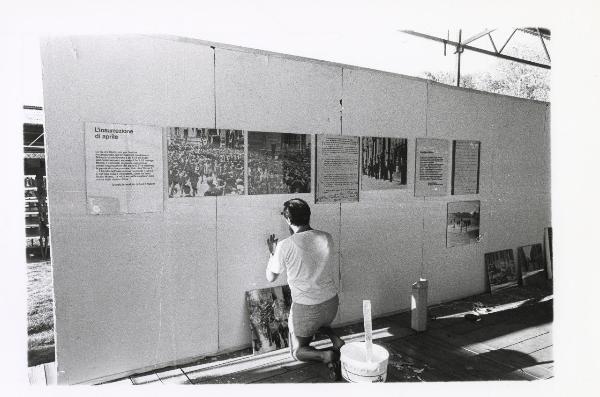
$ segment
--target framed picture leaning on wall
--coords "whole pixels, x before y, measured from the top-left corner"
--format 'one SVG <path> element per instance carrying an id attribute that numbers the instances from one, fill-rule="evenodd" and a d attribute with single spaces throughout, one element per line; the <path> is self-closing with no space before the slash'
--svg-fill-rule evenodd
<path id="1" fill-rule="evenodd" d="M 484 260 L 491 293 L 518 285 L 519 273 L 514 261 L 513 250 L 511 249 L 503 250 L 484 254 Z"/>
<path id="2" fill-rule="evenodd" d="M 522 285 L 528 285 L 539 280 L 542 275 L 545 280 L 545 275 L 543 275 L 545 267 L 542 244 L 536 244 L 518 247 L 517 252 L 517 261 L 521 275 L 521 281 Z"/>

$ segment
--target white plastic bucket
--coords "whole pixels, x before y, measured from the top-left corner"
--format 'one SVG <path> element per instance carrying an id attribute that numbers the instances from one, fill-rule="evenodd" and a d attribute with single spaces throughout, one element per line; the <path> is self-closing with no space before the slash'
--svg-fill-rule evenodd
<path id="1" fill-rule="evenodd" d="M 387 370 L 389 354 L 385 348 L 375 344 L 372 345 L 372 355 L 371 362 L 367 362 L 366 353 L 366 342 L 353 342 L 343 345 L 340 351 L 341 355 L 341 372 L 342 376 L 346 381 L 354 383 L 364 383 L 385 382 L 387 374 Z"/>

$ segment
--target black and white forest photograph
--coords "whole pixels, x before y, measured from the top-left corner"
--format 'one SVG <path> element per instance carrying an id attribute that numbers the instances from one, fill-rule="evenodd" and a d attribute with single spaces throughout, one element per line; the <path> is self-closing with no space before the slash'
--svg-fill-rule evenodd
<path id="1" fill-rule="evenodd" d="M 362 180 L 361 190 L 368 190 L 402 189 L 407 187 L 407 152 L 408 140 L 401 138 L 369 137 L 361 137 L 362 153 Z"/>

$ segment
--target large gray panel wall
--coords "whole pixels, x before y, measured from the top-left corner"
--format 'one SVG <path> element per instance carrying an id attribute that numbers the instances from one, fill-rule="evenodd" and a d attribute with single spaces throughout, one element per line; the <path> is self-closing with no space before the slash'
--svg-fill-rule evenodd
<path id="1" fill-rule="evenodd" d="M 482 292 L 486 289 L 486 275 L 483 263 L 483 253 L 542 242 L 543 228 L 550 225 L 550 157 L 549 134 L 546 124 L 547 103 L 543 103 L 454 88 L 430 82 L 428 93 L 428 136 L 451 139 L 471 139 L 481 141 L 480 194 L 430 198 L 424 243 L 424 259 L 431 288 L 429 297 L 433 303 Z M 446 202 L 464 200 L 481 200 L 481 219 L 480 232 L 482 239 L 480 243 L 450 248 L 445 247 Z"/>
<path id="2" fill-rule="evenodd" d="M 220 49 L 216 49 L 217 128 L 236 128 L 254 131 L 298 133 L 310 134 L 314 160 L 314 138 L 316 133 L 339 134 L 340 126 L 341 68 L 269 55 L 263 55 Z M 266 195 L 218 198 L 217 237 L 219 280 L 219 342 L 221 349 L 247 345 L 251 340 L 244 298 L 245 291 L 269 286 L 264 271 L 269 256 L 265 240 L 273 232 L 281 239 L 289 235 L 287 227 L 280 214 L 283 202 L 295 196 L 303 198 L 310 204 L 314 203 L 314 193 L 292 195 Z M 331 232 L 336 242 L 339 241 L 339 205 L 311 205 L 313 224 Z M 276 285 L 285 284 L 284 277 L 276 281 Z M 312 172 L 314 187 L 314 168 Z"/>
<path id="3" fill-rule="evenodd" d="M 176 360 L 216 351 L 217 347 L 215 208 L 215 198 L 192 203 L 166 202 L 164 213 L 91 216 L 86 213 L 84 127 L 86 121 L 125 123 L 164 126 L 210 126 L 214 124 L 213 52 L 209 47 L 139 37 L 135 38 L 59 38 L 48 40 L 42 46 L 47 145 L 47 167 L 56 312 L 56 341 L 59 382 L 75 383 L 156 365 L 169 364 Z"/>
<path id="4" fill-rule="evenodd" d="M 359 203 L 343 204 L 341 209 L 342 305 L 343 319 L 348 322 L 362 318 L 362 299 L 371 299 L 373 316 L 409 308 L 410 284 L 419 278 L 421 267 L 423 208 L 423 198 L 414 198 L 413 187 L 415 138 L 426 135 L 427 82 L 382 72 L 345 68 L 343 83 L 344 88 L 343 135 L 408 138 L 407 188 L 402 190 L 361 191 Z"/>
<path id="5" fill-rule="evenodd" d="M 171 39 L 141 37 L 51 38 L 43 43 L 44 86 L 47 140 L 47 160 L 56 307 L 57 355 L 60 381 L 77 383 L 184 361 L 196 356 L 247 346 L 251 341 L 243 297 L 246 290 L 269 286 L 263 275 L 268 256 L 265 241 L 270 232 L 285 238 L 287 229 L 279 214 L 282 203 L 293 195 L 269 195 L 165 200 L 163 213 L 96 216 L 86 214 L 84 124 L 88 121 L 168 126 L 232 128 L 241 130 L 311 134 L 313 153 L 315 133 L 408 138 L 408 186 L 404 190 L 362 191 L 359 203 L 314 204 L 314 193 L 298 195 L 311 203 L 314 227 L 331 232 L 335 241 L 342 304 L 336 324 L 361 320 L 363 299 L 372 299 L 374 316 L 409 309 L 410 285 L 422 275 L 430 280 L 430 302 L 439 302 L 485 291 L 484 252 L 541 242 L 543 228 L 550 224 L 549 133 L 547 104 L 452 88 L 398 75 L 249 50 Z M 413 193 L 415 138 L 475 139 L 482 142 L 480 195 L 416 198 Z M 451 248 L 445 246 L 446 205 L 449 201 L 481 200 L 481 243 Z"/>

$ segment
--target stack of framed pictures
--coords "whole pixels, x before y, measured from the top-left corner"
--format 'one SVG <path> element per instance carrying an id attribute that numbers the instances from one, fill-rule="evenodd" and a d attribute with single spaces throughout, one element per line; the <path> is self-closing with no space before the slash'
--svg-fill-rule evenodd
<path id="1" fill-rule="evenodd" d="M 510 287 L 518 285 L 527 286 L 535 285 L 544 286 L 547 284 L 547 279 L 552 279 L 551 273 L 552 269 L 551 227 L 544 229 L 544 244 L 538 243 L 517 247 L 517 261 L 515 265 L 512 249 L 508 249 L 484 254 L 484 260 L 489 285 L 491 293 Z"/>

